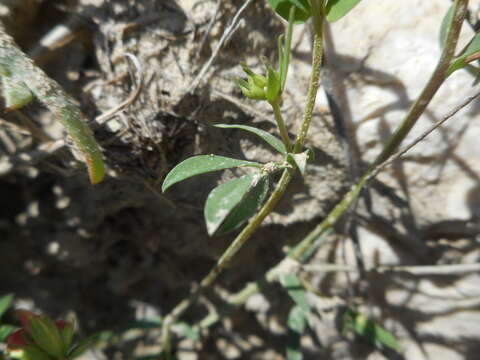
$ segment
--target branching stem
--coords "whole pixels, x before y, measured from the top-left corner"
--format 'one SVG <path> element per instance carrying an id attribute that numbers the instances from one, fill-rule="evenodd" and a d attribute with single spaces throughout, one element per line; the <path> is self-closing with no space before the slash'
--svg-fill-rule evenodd
<path id="1" fill-rule="evenodd" d="M 177 320 L 198 298 L 202 294 L 204 290 L 211 286 L 221 273 L 230 265 L 231 261 L 238 252 L 258 228 L 266 217 L 271 213 L 285 192 L 291 180 L 294 173 L 293 169 L 289 168 L 284 170 L 280 179 L 274 190 L 267 201 L 255 216 L 251 219 L 249 223 L 234 240 L 217 262 L 217 263 L 207 276 L 202 280 L 198 288 L 193 291 L 189 297 L 183 300 L 165 317 L 162 328 L 162 344 L 164 351 L 164 355 L 168 353 L 166 349 L 170 348 L 171 336 L 171 327 Z M 299 134 L 295 146 L 296 152 L 302 149 L 307 135 L 312 116 L 319 84 L 321 62 L 322 58 L 323 26 L 323 12 L 317 12 L 316 14 L 314 44 L 312 63 L 312 72 L 305 111 Z M 313 0 L 313 2 L 319 2 L 317 5 L 323 9 L 323 0 Z"/>
<path id="2" fill-rule="evenodd" d="M 239 292 L 231 296 L 228 300 L 229 305 L 236 307 L 245 303 L 249 297 L 260 291 L 260 282 L 275 282 L 283 272 L 285 267 L 292 262 L 301 262 L 304 256 L 311 248 L 317 239 L 336 223 L 340 217 L 344 215 L 346 211 L 358 198 L 363 188 L 369 180 L 379 172 L 379 168 L 383 168 L 387 164 L 386 160 L 395 154 L 397 148 L 405 138 L 425 109 L 446 77 L 448 68 L 453 58 L 461 27 L 466 14 L 468 0 L 455 0 L 454 4 L 452 21 L 443 52 L 436 68 L 421 94 L 412 105 L 405 118 L 391 137 L 384 149 L 368 170 L 321 223 L 312 231 L 291 251 L 289 255 L 268 271 L 262 279 L 248 284 Z M 209 326 L 218 320 L 220 315 L 216 313 L 208 316 L 200 323 L 200 327 Z M 462 104 L 446 117 L 443 121 L 447 120 L 476 97 L 475 95 Z M 295 147 L 297 151 L 302 140 L 300 131 Z M 433 127 L 430 132 L 437 128 Z M 422 138 L 427 135 L 422 134 Z"/>

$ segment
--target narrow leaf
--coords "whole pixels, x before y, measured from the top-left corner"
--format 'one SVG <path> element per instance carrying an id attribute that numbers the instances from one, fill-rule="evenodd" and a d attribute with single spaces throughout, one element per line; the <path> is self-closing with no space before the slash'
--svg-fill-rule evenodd
<path id="1" fill-rule="evenodd" d="M 326 17 L 329 22 L 334 22 L 342 18 L 356 6 L 361 0 L 329 0 L 326 6 Z"/>
<path id="2" fill-rule="evenodd" d="M 440 47 L 443 49 L 444 48 L 447 37 L 448 31 L 452 20 L 453 12 L 453 6 L 450 6 L 448 10 L 444 16 L 440 27 L 439 36 Z"/>
<path id="3" fill-rule="evenodd" d="M 214 127 L 223 128 L 227 128 L 225 129 L 234 128 L 244 130 L 253 133 L 261 138 L 279 152 L 285 154 L 286 150 L 285 146 L 280 139 L 263 130 L 250 126 L 243 125 L 239 125 L 231 124 L 233 125 L 223 124 L 218 124 Z"/>
<path id="4" fill-rule="evenodd" d="M 308 0 L 268 0 L 269 4 L 273 8 L 275 12 L 288 21 L 289 20 L 290 8 L 295 5 L 295 12 L 294 23 L 304 23 L 312 14 L 310 5 Z"/>
<path id="5" fill-rule="evenodd" d="M 453 61 L 449 68 L 447 72 L 447 76 L 455 71 L 465 67 L 468 63 L 467 58 L 480 52 L 480 33 L 477 33 L 472 40 L 466 49 L 463 54 L 462 54 Z"/>
<path id="6" fill-rule="evenodd" d="M 287 291 L 290 297 L 293 299 L 297 306 L 305 312 L 305 314 L 310 314 L 310 307 L 307 300 L 306 292 L 297 275 L 295 274 L 289 274 L 281 277 L 280 281 L 282 285 Z"/>
<path id="7" fill-rule="evenodd" d="M 78 344 L 71 348 L 67 356 L 69 360 L 72 360 L 77 357 L 81 355 L 92 345 L 95 340 L 96 336 L 91 336 L 79 342 Z"/>
<path id="8" fill-rule="evenodd" d="M 241 160 L 215 155 L 199 155 L 187 159 L 175 166 L 167 175 L 162 186 L 162 192 L 165 192 L 168 188 L 177 183 L 184 180 L 200 174 L 227 169 L 230 168 L 246 166 L 261 168 L 262 164 L 259 163 Z"/>
<path id="9" fill-rule="evenodd" d="M 75 329 L 74 323 L 70 321 L 66 321 L 63 327 L 60 331 L 62 341 L 63 349 L 63 353 L 65 354 L 71 346 L 74 334 L 74 327 Z"/>
<path id="10" fill-rule="evenodd" d="M 15 327 L 11 325 L 1 325 L 0 328 L 0 342 L 5 342 L 6 338 L 14 331 Z"/>
<path id="11" fill-rule="evenodd" d="M 61 336 L 59 331 L 57 327 L 53 321 L 49 318 L 45 316 L 40 316 L 36 317 L 32 317 L 29 322 L 30 328 L 30 334 L 36 344 L 43 350 L 47 353 L 54 357 L 59 358 L 63 355 L 63 346 Z"/>
<path id="12" fill-rule="evenodd" d="M 351 328 L 356 334 L 364 338 L 373 344 L 380 348 L 387 347 L 396 351 L 400 351 L 400 347 L 394 335 L 372 320 L 367 317 L 363 314 L 355 312 L 351 309 L 347 309 L 344 315 L 344 332 Z"/>
<path id="13" fill-rule="evenodd" d="M 14 297 L 13 294 L 7 294 L 1 297 L 0 298 L 0 317 L 4 314 L 7 309 L 12 305 Z"/>
<path id="14" fill-rule="evenodd" d="M 52 360 L 52 358 L 45 352 L 41 349 L 35 345 L 28 345 L 28 346 L 21 349 L 22 354 L 21 357 L 22 360 Z"/>
<path id="15" fill-rule="evenodd" d="M 287 321 L 288 333 L 287 356 L 287 360 L 302 360 L 303 356 L 301 350 L 301 337 L 305 329 L 307 322 L 307 316 L 305 312 L 298 306 L 294 306 L 289 313 Z"/>
<path id="16" fill-rule="evenodd" d="M 59 110 L 56 114 L 59 120 L 60 120 L 77 147 L 81 151 L 85 158 L 91 183 L 94 184 L 100 183 L 103 179 L 105 175 L 105 166 L 103 160 L 102 153 L 95 139 L 91 130 L 86 123 L 80 110 L 75 105 L 66 105 Z"/>
<path id="17" fill-rule="evenodd" d="M 207 230 L 209 235 L 222 234 L 232 231 L 239 227 L 253 215 L 258 207 L 263 203 L 268 191 L 268 176 L 254 175 L 246 175 L 217 186 L 208 196 L 205 206 L 204 213 Z"/>

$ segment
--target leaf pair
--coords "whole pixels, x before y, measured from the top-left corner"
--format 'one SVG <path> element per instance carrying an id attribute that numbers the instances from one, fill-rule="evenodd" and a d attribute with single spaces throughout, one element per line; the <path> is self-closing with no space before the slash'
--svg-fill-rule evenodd
<path id="1" fill-rule="evenodd" d="M 295 6 L 295 11 L 294 24 L 303 23 L 309 19 L 312 15 L 312 9 L 308 0 L 268 0 L 274 11 L 288 21 L 291 7 Z M 330 22 L 334 22 L 342 18 L 360 2 L 360 0 L 328 0 L 325 6 L 326 19 Z M 319 0 L 311 0 L 315 2 Z M 321 0 L 323 4 L 324 0 Z"/>
<path id="2" fill-rule="evenodd" d="M 249 174 L 222 184 L 213 189 L 207 199 L 204 209 L 204 214 L 208 235 L 219 235 L 235 230 L 251 217 L 259 206 L 263 204 L 269 189 L 269 171 L 264 170 L 264 164 L 214 155 L 199 155 L 187 159 L 176 166 L 167 174 L 162 186 L 162 193 L 177 183 L 197 175 L 238 167 L 253 167 L 262 170 L 254 174 Z M 298 168 L 303 175 L 307 161 L 312 155 L 311 149 L 299 154 L 288 154 L 285 145 L 276 137 L 263 130 L 254 127 L 243 125 L 234 125 L 220 124 L 215 127 L 230 129 L 234 128 L 244 130 L 257 135 L 276 150 L 285 156 L 286 162 L 290 164 L 284 166 L 293 166 Z"/>
<path id="3" fill-rule="evenodd" d="M 209 195 L 205 204 L 204 213 L 208 234 L 211 235 L 220 234 L 235 230 L 249 218 L 263 202 L 268 191 L 268 177 L 259 173 L 255 175 L 246 175 L 217 186 Z M 237 167 L 251 167 L 262 168 L 262 164 L 254 162 L 213 155 L 202 155 L 189 158 L 177 165 L 166 177 L 161 190 L 165 191 L 174 184 L 196 175 Z"/>

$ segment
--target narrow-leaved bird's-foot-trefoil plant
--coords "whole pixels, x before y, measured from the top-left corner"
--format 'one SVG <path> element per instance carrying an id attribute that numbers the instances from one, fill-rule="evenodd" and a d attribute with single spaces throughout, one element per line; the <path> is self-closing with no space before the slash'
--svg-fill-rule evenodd
<path id="1" fill-rule="evenodd" d="M 163 191 L 178 182 L 199 174 L 237 167 L 250 167 L 259 169 L 255 174 L 247 175 L 218 186 L 208 195 L 204 212 L 209 235 L 221 234 L 237 229 L 250 220 L 219 259 L 215 266 L 188 298 L 184 299 L 164 318 L 162 337 L 164 358 L 170 358 L 171 348 L 171 327 L 205 289 L 212 285 L 238 251 L 252 235 L 281 198 L 297 169 L 303 174 L 310 152 L 304 149 L 310 125 L 319 84 L 321 63 L 323 51 L 323 29 L 325 21 L 333 22 L 339 20 L 358 4 L 361 0 L 267 0 L 274 11 L 288 21 L 286 35 L 279 38 L 279 64 L 278 71 L 264 60 L 266 74 L 257 74 L 243 63 L 242 67 L 248 78 L 237 81 L 244 95 L 252 99 L 268 102 L 272 107 L 281 139 L 259 129 L 245 125 L 216 125 L 221 128 L 236 128 L 255 133 L 283 155 L 283 161 L 264 164 L 214 155 L 195 156 L 184 161 L 171 170 L 164 180 Z M 288 330 L 296 339 L 295 346 L 287 348 L 287 358 L 301 359 L 300 338 L 306 325 L 310 311 L 304 295 L 305 289 L 295 274 L 285 278 L 284 269 L 287 262 L 304 262 L 311 253 L 317 239 L 332 227 L 358 199 L 362 190 L 375 175 L 383 168 L 386 161 L 395 154 L 399 146 L 416 123 L 439 88 L 451 73 L 464 67 L 477 76 L 480 70 L 471 64 L 480 57 L 480 41 L 478 33 L 459 54 L 455 55 L 458 38 L 468 7 L 468 0 L 454 0 L 441 26 L 440 39 L 442 50 L 439 62 L 424 88 L 384 147 L 380 154 L 352 188 L 331 211 L 328 216 L 289 252 L 288 256 L 261 277 L 269 282 L 280 281 L 295 303 L 289 315 Z M 314 32 L 312 66 L 303 119 L 294 143 L 291 142 L 280 109 L 282 95 L 285 89 L 286 77 L 290 60 L 292 31 L 294 25 L 311 19 Z M 350 309 L 345 313 L 344 330 L 353 329 L 357 334 L 396 351 L 400 349 L 392 335 L 363 315 Z M 260 291 L 259 281 L 249 284 L 240 292 L 230 297 L 229 304 L 234 307 L 244 303 L 252 295 Z M 271 174 L 282 170 L 282 175 L 270 195 L 268 190 Z M 201 321 L 199 328 L 209 326 L 219 319 L 218 314 Z M 373 334 L 369 329 L 376 329 Z"/>

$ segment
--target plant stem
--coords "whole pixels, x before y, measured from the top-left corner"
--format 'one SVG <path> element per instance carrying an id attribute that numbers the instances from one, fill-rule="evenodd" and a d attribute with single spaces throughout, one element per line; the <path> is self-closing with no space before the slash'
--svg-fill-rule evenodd
<path id="1" fill-rule="evenodd" d="M 286 148 L 287 152 L 291 152 L 292 148 L 292 145 L 281 112 L 280 107 L 280 102 L 277 98 L 277 101 L 269 102 L 274 112 L 274 116 L 283 142 Z"/>
<path id="2" fill-rule="evenodd" d="M 317 238 L 335 223 L 357 199 L 363 187 L 376 167 L 393 155 L 400 144 L 408 134 L 424 111 L 439 88 L 446 78 L 447 71 L 454 56 L 456 47 L 462 24 L 466 14 L 468 5 L 468 0 L 456 0 L 453 5 L 453 13 L 452 22 L 447 37 L 445 46 L 437 66 L 423 90 L 415 102 L 411 105 L 410 109 L 402 122 L 390 138 L 382 151 L 377 157 L 373 163 L 357 183 L 344 197 L 341 201 L 320 224 L 299 243 L 291 255 L 295 259 L 299 259 L 303 253 L 307 251 Z"/>
<path id="3" fill-rule="evenodd" d="M 288 73 L 289 65 L 291 57 L 291 47 L 293 32 L 294 21 L 296 8 L 292 6 L 289 13 L 289 20 L 286 32 L 286 36 L 284 40 L 279 46 L 279 51 L 282 55 L 280 59 L 281 59 L 280 67 L 281 83 L 281 92 L 285 91 L 284 90 L 286 81 Z"/>
<path id="4" fill-rule="evenodd" d="M 397 129 L 388 141 L 383 150 L 373 163 L 370 168 L 371 169 L 383 162 L 392 154 L 393 154 L 403 140 L 410 131 L 426 108 L 435 94 L 446 78 L 448 69 L 455 55 L 455 51 L 463 21 L 465 18 L 468 7 L 468 0 L 456 0 L 453 4 L 453 13 L 451 26 L 449 28 L 444 48 L 441 55 L 438 65 L 421 93 L 415 102 L 411 107 L 405 118 Z"/>
<path id="5" fill-rule="evenodd" d="M 323 11 L 324 8 L 323 4 L 324 0 L 311 0 L 314 17 L 314 36 L 313 51 L 312 72 L 307 97 L 307 101 L 301 126 L 296 139 L 293 152 L 296 153 L 301 152 L 305 143 L 311 122 L 319 84 L 320 75 L 323 50 L 323 18 L 324 20 Z"/>
<path id="6" fill-rule="evenodd" d="M 235 239 L 218 260 L 215 266 L 201 282 L 198 288 L 193 291 L 189 297 L 184 299 L 176 306 L 172 310 L 164 319 L 162 330 L 162 345 L 164 349 L 170 347 L 171 335 L 171 327 L 177 320 L 198 298 L 202 294 L 204 290 L 211 286 L 218 277 L 229 265 L 232 259 L 258 228 L 266 217 L 272 212 L 274 208 L 285 192 L 290 181 L 294 173 L 294 169 L 289 168 L 284 170 L 280 179 L 275 189 L 267 201 Z M 315 28 L 314 47 L 312 63 L 312 71 L 304 117 L 301 126 L 302 133 L 298 135 L 296 145 L 301 150 L 305 141 L 312 116 L 319 84 L 319 78 L 322 55 L 323 32 L 320 30 L 323 25 L 323 13 L 318 12 L 316 16 L 322 18 L 314 24 L 318 24 Z M 322 26 L 318 27 L 319 22 Z M 322 2 L 323 9 L 323 0 L 319 0 Z"/>
<path id="7" fill-rule="evenodd" d="M 68 96 L 63 90 L 58 83 L 51 79 L 28 58 L 16 45 L 13 40 L 5 31 L 3 25 L 0 21 L 0 67 L 3 69 L 0 75 L 10 79 L 18 84 L 27 88 L 61 121 L 67 132 L 84 156 L 87 164 L 90 180 L 93 185 L 103 180 L 104 175 L 104 165 L 101 152 L 83 115 L 73 99 Z"/>
<path id="8" fill-rule="evenodd" d="M 322 235 L 340 219 L 359 196 L 364 186 L 372 177 L 378 173 L 377 167 L 394 154 L 396 150 L 423 112 L 446 77 L 447 70 L 453 58 L 462 23 L 466 14 L 468 0 L 456 0 L 454 4 L 453 18 L 445 46 L 437 66 L 426 86 L 418 98 L 413 104 L 399 127 L 391 137 L 384 149 L 367 171 L 321 223 L 313 230 L 291 251 L 289 255 L 268 271 L 262 280 L 247 284 L 243 289 L 230 297 L 228 301 L 229 305 L 236 307 L 244 304 L 250 296 L 260 291 L 260 282 L 275 282 L 284 271 L 285 267 L 294 262 L 301 262 L 303 257 L 309 250 L 318 238 Z M 208 316 L 199 326 L 209 326 L 219 319 L 219 314 Z M 299 142 L 297 139 L 295 150 Z"/>

